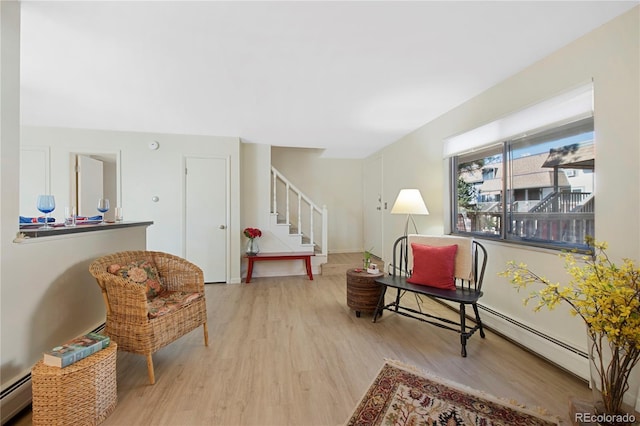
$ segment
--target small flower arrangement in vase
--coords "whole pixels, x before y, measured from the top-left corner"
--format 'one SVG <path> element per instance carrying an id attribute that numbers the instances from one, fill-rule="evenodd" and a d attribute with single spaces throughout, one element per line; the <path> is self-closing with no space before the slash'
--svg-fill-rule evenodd
<path id="1" fill-rule="evenodd" d="M 243 233 L 248 239 L 246 250 L 246 254 L 252 256 L 258 254 L 260 250 L 258 243 L 256 239 L 262 236 L 261 229 L 248 227 L 244 229 Z"/>
<path id="2" fill-rule="evenodd" d="M 571 277 L 570 283 L 563 287 L 532 271 L 523 263 L 508 262 L 507 269 L 498 275 L 508 277 L 515 287 L 520 289 L 534 283 L 543 285 L 542 289 L 532 292 L 525 300 L 525 305 L 529 300 L 537 299 L 536 312 L 544 307 L 552 309 L 563 301 L 571 307 L 571 314 L 580 316 L 586 324 L 588 339 L 592 390 L 594 397 L 594 408 L 597 414 L 614 421 L 606 424 L 629 424 L 625 418 L 633 414 L 638 389 L 631 389 L 633 371 L 640 361 L 640 271 L 632 260 L 624 259 L 621 267 L 614 264 L 606 254 L 607 244 L 595 242 L 594 238 L 587 238 L 587 243 L 594 249 L 582 258 L 583 264 L 579 265 L 574 253 L 561 253 L 565 261 L 565 269 Z"/>
<path id="3" fill-rule="evenodd" d="M 367 250 L 364 251 L 363 256 L 363 266 L 364 270 L 367 270 L 369 267 L 371 263 L 372 254 L 373 246 L 371 249 Z"/>

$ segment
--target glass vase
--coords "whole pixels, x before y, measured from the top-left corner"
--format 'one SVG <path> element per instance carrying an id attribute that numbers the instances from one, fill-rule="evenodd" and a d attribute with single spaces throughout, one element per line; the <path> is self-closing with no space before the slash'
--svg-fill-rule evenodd
<path id="1" fill-rule="evenodd" d="M 599 425 L 635 425 L 640 418 L 640 414 L 636 411 L 636 404 L 640 405 L 638 397 L 640 388 L 640 369 L 638 361 L 638 350 L 617 347 L 608 340 L 606 336 L 595 333 L 589 335 L 589 349 L 590 385 L 592 390 L 593 404 L 595 414 Z"/>
<path id="2" fill-rule="evenodd" d="M 256 255 L 258 254 L 260 250 L 258 242 L 259 241 L 255 238 L 249 238 L 246 247 L 246 254 L 250 256 Z"/>
<path id="3" fill-rule="evenodd" d="M 370 258 L 367 258 L 363 259 L 363 268 L 365 271 L 369 268 L 371 261 L 371 259 Z"/>

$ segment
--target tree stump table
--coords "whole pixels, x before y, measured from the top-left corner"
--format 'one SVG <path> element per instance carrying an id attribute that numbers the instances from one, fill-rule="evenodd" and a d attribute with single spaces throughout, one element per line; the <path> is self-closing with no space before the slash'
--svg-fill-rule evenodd
<path id="1" fill-rule="evenodd" d="M 346 272 L 347 280 L 347 304 L 349 308 L 355 310 L 356 316 L 360 318 L 361 312 L 368 312 L 373 313 L 376 309 L 378 301 L 382 291 L 382 287 L 375 282 L 376 279 L 381 277 L 385 274 L 381 272 L 374 274 L 370 274 L 364 270 L 356 269 L 350 269 Z"/>

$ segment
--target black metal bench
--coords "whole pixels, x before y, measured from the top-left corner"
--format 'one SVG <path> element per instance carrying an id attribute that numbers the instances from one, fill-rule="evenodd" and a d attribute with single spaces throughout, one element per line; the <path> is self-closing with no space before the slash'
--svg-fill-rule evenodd
<path id="1" fill-rule="evenodd" d="M 411 235 L 398 238 L 393 247 L 393 262 L 390 275 L 379 278 L 375 282 L 383 287 L 373 319 L 374 324 L 385 309 L 389 311 L 459 333 L 462 348 L 460 353 L 463 357 L 467 356 L 466 345 L 468 339 L 478 330 L 481 337 L 485 336 L 477 305 L 478 300 L 483 294 L 481 289 L 487 261 L 487 251 L 481 244 L 474 240 L 468 238 L 455 236 L 435 236 Z M 458 249 L 454 270 L 455 290 L 444 289 L 409 283 L 407 279 L 411 274 L 413 268 L 409 245 L 413 242 L 433 246 L 440 246 L 458 244 Z M 422 310 L 419 296 L 425 296 L 430 298 L 459 304 L 459 320 L 455 321 L 426 312 Z M 416 295 L 418 310 L 401 304 L 402 297 L 408 293 Z M 386 291 L 389 287 L 397 289 L 397 293 L 393 302 L 385 304 L 385 297 Z M 471 305 L 475 314 L 474 325 L 467 325 L 466 306 Z"/>

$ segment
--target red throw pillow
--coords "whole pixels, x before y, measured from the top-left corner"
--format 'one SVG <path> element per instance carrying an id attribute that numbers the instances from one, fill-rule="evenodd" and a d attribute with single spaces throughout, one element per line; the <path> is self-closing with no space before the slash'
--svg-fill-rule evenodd
<path id="1" fill-rule="evenodd" d="M 455 257 L 458 247 L 457 245 L 443 246 L 438 247 L 413 243 L 411 244 L 413 255 L 413 269 L 411 277 L 406 282 L 438 288 L 455 290 L 454 270 L 455 264 Z"/>

